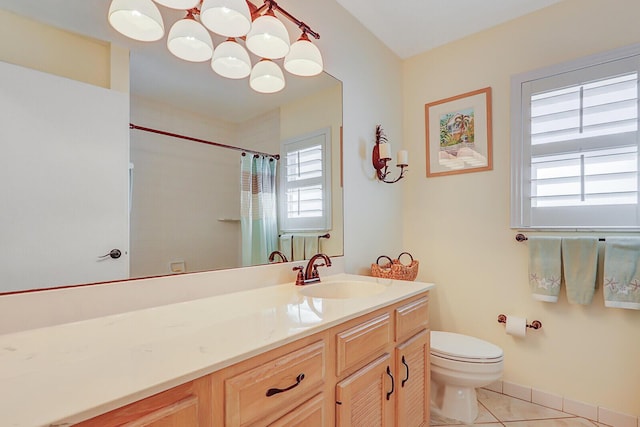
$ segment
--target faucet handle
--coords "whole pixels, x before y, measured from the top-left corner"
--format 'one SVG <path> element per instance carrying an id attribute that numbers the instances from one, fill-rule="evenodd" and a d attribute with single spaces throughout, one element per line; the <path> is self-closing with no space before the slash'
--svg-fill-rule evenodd
<path id="1" fill-rule="evenodd" d="M 327 265 L 323 262 L 319 263 L 314 263 L 312 266 L 311 278 L 317 278 L 319 277 L 319 273 L 317 269 L 319 267 L 325 266 Z"/>
<path id="2" fill-rule="evenodd" d="M 293 271 L 297 271 L 296 283 L 295 284 L 296 286 L 300 286 L 304 285 L 304 276 L 303 269 L 304 271 L 304 266 L 296 266 L 292 268 Z"/>

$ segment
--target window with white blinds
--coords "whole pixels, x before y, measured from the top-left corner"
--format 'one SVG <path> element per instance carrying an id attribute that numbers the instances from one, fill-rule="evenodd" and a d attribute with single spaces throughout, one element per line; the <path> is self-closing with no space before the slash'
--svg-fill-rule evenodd
<path id="1" fill-rule="evenodd" d="M 280 221 L 280 228 L 284 231 L 322 231 L 331 229 L 330 190 L 330 154 L 329 147 L 330 129 L 325 129 L 283 142 L 281 152 L 283 160 L 283 166 L 281 174 Z"/>
<path id="2" fill-rule="evenodd" d="M 620 51 L 618 56 L 593 57 L 574 63 L 535 72 L 535 79 L 517 75 L 512 82 L 512 105 L 516 111 L 512 116 L 512 228 L 551 228 L 632 228 L 640 225 L 640 212 L 638 208 L 638 141 L 638 80 L 640 57 L 637 52 Z"/>

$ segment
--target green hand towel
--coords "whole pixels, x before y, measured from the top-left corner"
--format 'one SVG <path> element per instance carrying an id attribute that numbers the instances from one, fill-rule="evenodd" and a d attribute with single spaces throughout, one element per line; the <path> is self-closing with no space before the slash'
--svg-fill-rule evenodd
<path id="1" fill-rule="evenodd" d="M 561 279 L 561 238 L 557 237 L 531 237 L 528 239 L 529 253 L 529 282 L 533 298 L 541 301 L 550 302 L 557 302 L 560 289 Z"/>
<path id="2" fill-rule="evenodd" d="M 579 237 L 575 238 L 562 238 L 562 258 L 566 290 L 568 301 L 573 304 L 591 304 L 595 289 L 598 255 L 598 239 L 591 237 Z"/>
<path id="3" fill-rule="evenodd" d="M 605 307 L 610 307 L 640 310 L 640 238 L 628 237 L 611 238 L 607 236 L 605 247 L 604 272 L 604 297 Z"/>

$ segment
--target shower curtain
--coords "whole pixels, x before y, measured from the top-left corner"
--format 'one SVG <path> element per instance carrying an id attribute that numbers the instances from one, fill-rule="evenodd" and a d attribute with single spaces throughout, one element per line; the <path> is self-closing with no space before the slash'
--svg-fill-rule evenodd
<path id="1" fill-rule="evenodd" d="M 276 176 L 277 160 L 269 157 L 247 154 L 242 156 L 241 165 L 241 222 L 242 244 L 242 265 L 247 266 L 268 263 L 268 257 L 271 252 L 278 249 L 277 209 L 276 194 Z"/>

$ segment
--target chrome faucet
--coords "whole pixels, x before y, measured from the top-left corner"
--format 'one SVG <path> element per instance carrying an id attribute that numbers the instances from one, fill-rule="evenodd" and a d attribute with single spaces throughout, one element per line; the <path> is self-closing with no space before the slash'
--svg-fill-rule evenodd
<path id="1" fill-rule="evenodd" d="M 301 266 L 293 267 L 293 271 L 298 271 L 296 282 L 297 286 L 320 282 L 320 277 L 318 272 L 317 267 L 324 266 L 330 267 L 332 265 L 330 259 L 327 255 L 322 253 L 319 253 L 314 255 L 310 258 L 306 267 Z M 322 263 L 315 263 L 320 258 L 322 258 L 324 262 Z"/>
<path id="2" fill-rule="evenodd" d="M 271 252 L 268 258 L 269 262 L 272 263 L 275 261 L 276 256 L 279 256 L 281 260 L 276 262 L 283 262 L 285 263 L 288 262 L 286 255 L 280 251 L 278 250 L 274 250 L 276 251 Z"/>

